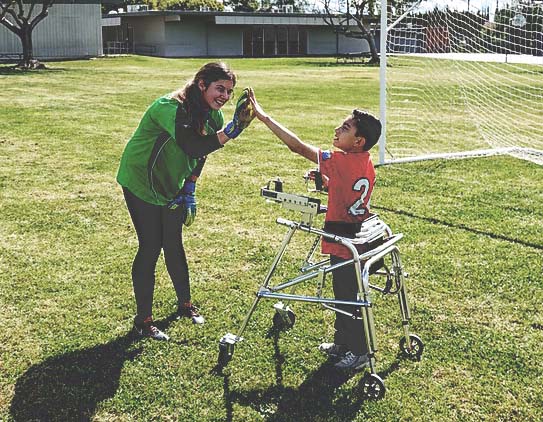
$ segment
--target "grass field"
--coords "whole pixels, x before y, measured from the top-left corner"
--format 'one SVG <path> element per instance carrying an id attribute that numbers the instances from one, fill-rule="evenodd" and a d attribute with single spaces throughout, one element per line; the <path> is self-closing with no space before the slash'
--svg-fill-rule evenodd
<path id="1" fill-rule="evenodd" d="M 506 156 L 466 160 L 425 162 L 377 168 L 378 182 L 372 201 L 373 208 L 394 230 L 405 234 L 400 244 L 412 308 L 412 329 L 425 341 L 425 352 L 420 363 L 399 357 L 398 341 L 402 335 L 397 300 L 376 294 L 374 312 L 379 346 L 377 368 L 388 389 L 383 401 L 363 400 L 359 373 L 340 385 L 328 383 L 322 375 L 326 364 L 316 345 L 332 337 L 333 315 L 313 305 L 295 304 L 296 326 L 278 336 L 267 336 L 273 315 L 272 302 L 261 302 L 223 375 L 214 373 L 220 336 L 237 330 L 285 232 L 274 222 L 277 217 L 297 217 L 260 199 L 259 188 L 274 176 L 282 177 L 287 191 L 305 193 L 302 176 L 310 164 L 291 153 L 256 121 L 240 138 L 210 156 L 198 187 L 199 215 L 184 237 L 192 276 L 193 297 L 207 320 L 203 327 L 172 319 L 176 297 L 161 259 L 157 268 L 154 315 L 173 340 L 167 343 L 135 339 L 129 334 L 135 309 L 129 270 L 138 244 L 115 177 L 120 153 L 150 101 L 184 83 L 204 61 L 124 57 L 50 64 L 50 71 L 14 73 L 0 66 L 0 315 L 0 421 L 147 421 L 151 420 L 238 421 L 538 421 L 543 419 L 543 182 L 542 167 Z M 330 146 L 334 126 L 355 106 L 378 112 L 378 68 L 335 65 L 334 59 L 229 60 L 239 77 L 238 87 L 253 86 L 265 110 L 310 142 L 323 147 Z M 282 274 L 294 273 L 307 248 L 302 239 L 294 244 Z M 234 106 L 224 107 L 228 117 Z"/>

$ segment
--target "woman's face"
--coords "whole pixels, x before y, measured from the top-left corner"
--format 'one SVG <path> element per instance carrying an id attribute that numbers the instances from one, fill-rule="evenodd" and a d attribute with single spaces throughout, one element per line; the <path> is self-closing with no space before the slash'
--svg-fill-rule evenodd
<path id="1" fill-rule="evenodd" d="M 204 82 L 200 79 L 199 85 L 200 89 L 201 89 L 204 101 L 211 109 L 218 110 L 223 107 L 226 102 L 231 98 L 233 91 L 234 86 L 232 80 L 220 80 L 213 82 L 206 88 Z"/>

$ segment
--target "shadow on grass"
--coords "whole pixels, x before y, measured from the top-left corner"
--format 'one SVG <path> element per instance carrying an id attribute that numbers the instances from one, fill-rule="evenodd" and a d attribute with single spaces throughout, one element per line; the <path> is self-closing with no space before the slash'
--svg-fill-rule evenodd
<path id="1" fill-rule="evenodd" d="M 335 369 L 332 361 L 327 361 L 309 375 L 299 387 L 295 388 L 283 386 L 283 376 L 282 365 L 285 359 L 278 346 L 279 332 L 273 330 L 269 333 L 273 338 L 274 344 L 275 376 L 275 384 L 266 389 L 258 389 L 247 391 L 237 391 L 231 389 L 229 376 L 221 371 L 223 378 L 224 397 L 226 416 L 225 420 L 229 422 L 233 421 L 233 413 L 234 403 L 252 408 L 270 422 L 321 420 L 348 422 L 356 418 L 366 399 L 363 393 L 363 373 L 345 373 Z M 396 361 L 386 370 L 377 374 L 383 379 L 399 368 L 399 354 Z M 356 376 L 361 377 L 352 388 L 340 388 Z"/>
<path id="2" fill-rule="evenodd" d="M 12 401 L 10 410 L 14 421 L 44 420 L 51 421 L 71 420 L 84 421 L 91 421 L 98 404 L 104 400 L 113 397 L 118 388 L 120 375 L 124 363 L 137 357 L 142 351 L 142 347 L 132 348 L 136 340 L 133 335 L 128 334 L 108 343 L 85 349 L 75 351 L 53 357 L 31 367 L 17 380 L 14 397 Z"/>
<path id="3" fill-rule="evenodd" d="M 372 205 L 372 208 L 376 210 L 381 210 L 408 217 L 419 219 L 434 224 L 467 231 L 477 234 L 487 236 L 493 239 L 502 240 L 540 250 L 543 250 L 543 244 L 534 243 L 515 238 L 505 236 L 500 234 L 494 233 L 472 228 L 463 224 L 453 223 L 430 217 L 421 216 L 410 212 L 385 207 L 376 205 Z"/>
<path id="4" fill-rule="evenodd" d="M 114 396 L 119 386 L 119 381 L 124 363 L 138 358 L 144 347 L 138 343 L 140 339 L 131 332 L 108 343 L 55 356 L 30 367 L 16 382 L 14 396 L 11 403 L 10 412 L 14 421 L 91 421 L 99 403 Z M 164 328 L 175 318 L 171 317 L 156 324 Z"/>
<path id="5" fill-rule="evenodd" d="M 319 62 L 311 61 L 302 61 L 301 64 L 305 66 L 322 67 L 350 67 L 354 66 L 368 68 L 375 67 L 379 67 L 379 63 L 375 64 L 376 63 L 371 63 L 359 61 L 347 62 L 337 62 L 336 59 L 330 59 L 330 61 Z"/>
<path id="6" fill-rule="evenodd" d="M 68 70 L 64 68 L 57 68 L 35 69 L 24 69 L 18 68 L 13 65 L 11 66 L 4 66 L 0 65 L 0 75 L 9 76 L 13 76 L 17 75 L 24 76 L 28 76 L 39 75 L 44 73 L 57 72 L 65 72 Z"/>

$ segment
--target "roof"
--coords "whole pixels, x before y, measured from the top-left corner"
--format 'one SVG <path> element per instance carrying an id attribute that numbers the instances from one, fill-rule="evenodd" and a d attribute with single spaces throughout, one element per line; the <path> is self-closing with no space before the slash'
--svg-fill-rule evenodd
<path id="1" fill-rule="evenodd" d="M 321 13 L 294 13 L 252 12 L 235 12 L 213 11 L 168 10 L 158 11 L 156 10 L 113 13 L 103 15 L 103 18 L 136 17 L 156 16 L 173 17 L 178 17 L 177 20 L 181 17 L 198 17 L 215 18 L 216 24 L 269 24 L 286 23 L 304 25 L 326 25 L 323 19 L 328 15 Z M 365 22 L 379 22 L 379 17 L 367 18 Z"/>

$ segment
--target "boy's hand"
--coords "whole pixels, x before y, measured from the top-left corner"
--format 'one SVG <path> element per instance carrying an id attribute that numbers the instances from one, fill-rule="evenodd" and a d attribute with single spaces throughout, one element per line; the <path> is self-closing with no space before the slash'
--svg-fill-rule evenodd
<path id="1" fill-rule="evenodd" d="M 249 94 L 249 89 L 245 88 L 238 99 L 232 120 L 226 126 L 223 132 L 228 138 L 233 139 L 240 135 L 242 131 L 248 127 L 255 116 L 253 108 L 248 96 Z"/>
<path id="2" fill-rule="evenodd" d="M 252 88 L 249 88 L 249 99 L 251 103 L 252 107 L 257 118 L 262 121 L 263 120 L 268 117 L 267 116 L 267 115 L 257 101 Z"/>
<path id="3" fill-rule="evenodd" d="M 310 181 L 314 181 L 315 185 L 315 191 L 321 192 L 328 193 L 328 178 L 321 173 L 320 171 L 316 170 L 309 170 L 304 176 L 306 182 L 310 180 Z"/>

